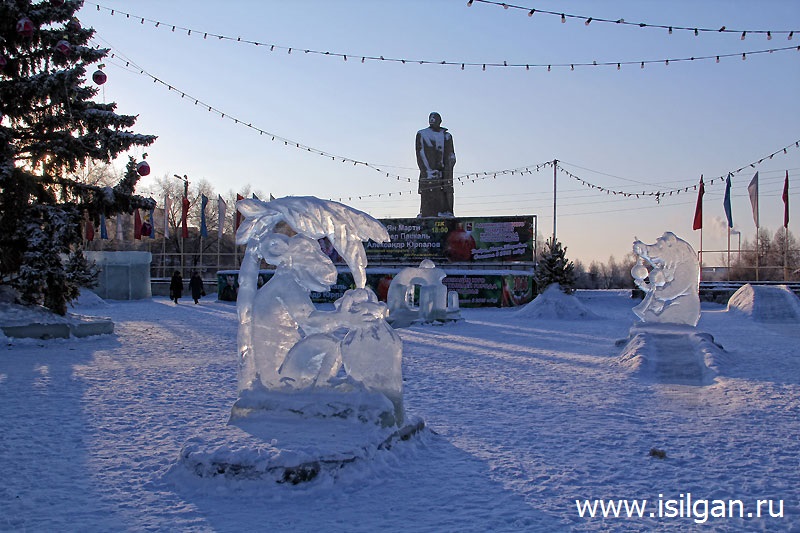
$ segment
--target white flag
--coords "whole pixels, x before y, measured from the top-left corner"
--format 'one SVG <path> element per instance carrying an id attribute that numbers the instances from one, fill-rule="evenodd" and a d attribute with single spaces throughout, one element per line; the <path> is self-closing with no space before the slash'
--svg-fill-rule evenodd
<path id="1" fill-rule="evenodd" d="M 164 238 L 167 239 L 169 238 L 169 225 L 168 216 L 171 205 L 171 203 L 168 195 L 165 195 L 164 212 Z"/>
<path id="2" fill-rule="evenodd" d="M 227 209 L 227 205 L 224 199 L 218 194 L 218 237 L 222 239 L 224 232 L 224 223 Z"/>
<path id="3" fill-rule="evenodd" d="M 748 186 L 748 190 L 752 208 L 754 221 L 757 229 L 760 227 L 759 220 L 759 215 L 758 198 L 759 194 L 758 187 L 758 173 L 757 171 Z"/>

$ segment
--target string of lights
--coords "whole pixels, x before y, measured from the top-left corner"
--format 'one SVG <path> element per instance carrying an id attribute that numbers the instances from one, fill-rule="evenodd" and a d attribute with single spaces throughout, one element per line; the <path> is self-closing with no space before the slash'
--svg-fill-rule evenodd
<path id="1" fill-rule="evenodd" d="M 567 176 L 579 182 L 584 186 L 614 196 L 620 195 L 627 198 L 654 197 L 658 203 L 662 198 L 666 197 L 697 190 L 697 184 L 690 186 L 654 191 L 630 192 L 608 188 L 594 184 L 578 176 L 558 165 L 557 169 Z M 782 153 L 787 155 L 789 148 L 800 148 L 800 139 L 756 161 L 735 170 L 729 172 L 724 175 L 715 177 L 707 181 L 703 180 L 706 187 L 711 186 L 717 181 L 724 182 L 729 175 L 734 176 L 749 168 L 754 168 L 767 160 L 771 160 L 774 156 Z"/>
<path id="2" fill-rule="evenodd" d="M 189 36 L 200 36 L 204 39 L 212 38 L 262 47 L 272 52 L 279 50 L 291 54 L 295 52 L 338 58 L 347 61 L 351 59 L 364 63 L 368 61 L 376 61 L 399 64 L 437 65 L 452 67 L 460 67 L 461 70 L 479 68 L 485 72 L 487 68 L 536 69 L 545 69 L 549 72 L 553 69 L 569 69 L 573 72 L 576 68 L 589 67 L 615 67 L 620 71 L 622 66 L 637 65 L 642 69 L 649 64 L 665 64 L 714 60 L 717 64 L 723 59 L 739 57 L 744 61 L 749 56 L 793 50 L 800 51 L 800 45 L 748 51 L 740 53 L 715 54 L 693 57 L 678 57 L 653 60 L 619 61 L 566 62 L 558 63 L 511 63 L 507 61 L 484 62 L 414 59 L 358 54 L 352 54 L 281 45 L 274 43 L 256 41 L 239 37 L 233 37 L 155 20 L 110 8 L 91 2 L 86 3 L 96 6 L 97 11 L 107 11 L 113 16 L 117 14 L 140 24 L 148 23 L 173 32 L 179 31 Z M 518 8 L 510 4 L 497 4 Z M 785 32 L 777 31 L 769 33 L 781 34 Z M 569 17 L 582 18 L 575 14 Z M 759 33 L 761 30 L 755 30 L 751 33 Z"/>
<path id="3" fill-rule="evenodd" d="M 532 8 L 491 0 L 468 0 L 467 4 L 468 8 L 475 2 L 501 7 L 505 9 L 512 9 L 524 11 L 531 17 L 535 14 L 551 15 L 560 17 L 562 23 L 566 23 L 568 19 L 583 21 L 587 27 L 593 22 L 600 23 L 609 23 L 617 25 L 632 26 L 642 28 L 651 28 L 667 30 L 670 35 L 677 31 L 693 32 L 696 37 L 703 33 L 721 33 L 738 34 L 743 41 L 748 34 L 764 35 L 769 41 L 775 35 L 786 35 L 788 40 L 792 40 L 796 30 L 773 30 L 731 29 L 724 25 L 718 28 L 709 28 L 647 23 L 641 22 L 629 22 L 624 19 L 610 19 Z"/>
<path id="4" fill-rule="evenodd" d="M 380 167 L 372 163 L 330 153 L 292 140 L 270 132 L 224 112 L 217 108 L 198 99 L 153 75 L 123 55 L 110 49 L 110 62 L 128 70 L 147 77 L 171 91 L 175 91 L 183 99 L 193 100 L 195 106 L 205 108 L 210 112 L 257 132 L 262 136 L 266 135 L 273 141 L 283 142 L 285 146 L 291 147 L 346 163 L 351 163 L 355 166 L 362 165 L 396 180 L 411 183 L 413 178 L 386 172 Z M 603 187 L 590 182 L 557 165 L 558 170 L 587 187 L 612 195 L 619 195 L 628 198 L 654 197 L 658 203 L 661 198 L 695 190 L 697 185 L 660 191 L 644 191 L 635 193 Z M 495 179 L 499 176 L 531 174 L 553 165 L 553 160 L 543 163 L 510 169 L 469 173 L 454 177 L 461 185 L 487 179 Z M 800 147 L 800 141 L 797 141 L 729 174 L 737 174 L 749 167 L 753 167 L 781 152 L 786 153 L 790 147 Z M 385 193 L 367 194 L 347 197 L 348 200 L 370 198 L 392 197 L 393 194 L 401 196 L 405 193 L 409 195 L 414 194 L 412 190 Z M 724 181 L 727 174 L 710 179 L 706 184 L 713 185 L 717 180 Z M 96 47 L 100 48 L 99 44 L 95 42 Z"/>
<path id="5" fill-rule="evenodd" d="M 262 136 L 268 136 L 271 141 L 283 142 L 284 146 L 291 147 L 343 162 L 366 167 L 381 173 L 386 177 L 410 183 L 414 180 L 410 177 L 385 172 L 382 167 L 372 163 L 334 154 L 288 139 L 255 126 L 251 123 L 233 116 L 193 96 L 153 75 L 119 52 L 111 51 L 106 62 L 150 78 L 155 83 L 181 95 L 181 99 L 187 100 L 195 105 L 219 116 L 258 133 Z M 462 185 L 488 179 L 494 179 L 504 175 L 529 174 L 552 165 L 552 160 L 544 163 L 527 165 L 519 168 L 477 172 L 454 176 L 454 179 Z M 374 195 L 361 195 L 366 198 L 398 195 L 414 193 L 412 191 L 400 191 L 392 193 L 382 193 Z M 94 41 L 95 46 L 100 47 L 98 43 Z"/>

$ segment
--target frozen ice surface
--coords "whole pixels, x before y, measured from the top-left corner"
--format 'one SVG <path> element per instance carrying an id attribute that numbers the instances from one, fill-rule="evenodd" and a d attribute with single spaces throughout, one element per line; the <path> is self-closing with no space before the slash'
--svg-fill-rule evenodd
<path id="1" fill-rule="evenodd" d="M 251 198 L 237 202 L 237 208 L 246 218 L 237 233 L 237 243 L 247 246 L 240 270 L 237 308 L 239 320 L 239 399 L 233 409 L 234 417 L 247 415 L 257 410 L 282 409 L 290 395 L 308 406 L 300 409 L 304 414 L 328 416 L 325 410 L 306 400 L 319 392 L 319 403 L 331 403 L 322 398 L 321 392 L 338 398 L 335 403 L 359 403 L 363 398 L 379 395 L 390 407 L 379 415 L 381 424 L 400 424 L 403 418 L 402 397 L 402 343 L 386 322 L 387 309 L 365 285 L 367 261 L 363 241 L 387 242 L 390 238 L 382 224 L 367 214 L 339 203 L 310 197 L 288 197 L 265 202 Z M 336 282 L 337 270 L 330 258 L 320 250 L 318 239 L 326 237 L 350 268 L 357 286 L 337 301 L 333 311 L 317 311 L 310 298 L 310 291 L 326 291 Z M 262 259 L 277 269 L 272 278 L 259 289 L 258 274 Z M 358 409 L 338 408 L 332 416 L 360 415 Z"/>
<path id="2" fill-rule="evenodd" d="M 426 322 L 456 320 L 460 319 L 460 314 L 458 302 L 458 295 L 455 291 L 448 294 L 447 288 L 442 281 L 447 275 L 445 271 L 436 267 L 432 260 L 426 259 L 421 262 L 419 267 L 411 267 L 403 269 L 393 278 L 388 291 L 387 300 L 389 308 L 389 319 L 394 327 L 405 327 L 416 321 Z M 419 298 L 418 305 L 414 305 L 415 286 L 419 286 Z"/>
<path id="3" fill-rule="evenodd" d="M 700 270 L 697 256 L 691 245 L 671 232 L 666 232 L 652 244 L 645 244 L 637 239 L 633 244 L 633 251 L 638 257 L 638 263 L 630 270 L 636 285 L 646 293 L 642 302 L 633 308 L 633 312 L 644 322 L 682 324 L 696 326 L 700 316 L 699 283 Z"/>

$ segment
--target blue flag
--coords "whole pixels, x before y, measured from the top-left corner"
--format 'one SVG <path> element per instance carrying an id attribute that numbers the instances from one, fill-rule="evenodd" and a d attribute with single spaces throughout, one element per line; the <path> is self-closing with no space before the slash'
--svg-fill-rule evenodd
<path id="1" fill-rule="evenodd" d="M 106 224 L 106 219 L 104 214 L 100 214 L 100 227 L 101 239 L 103 239 L 107 240 L 108 238 L 108 234 Z"/>
<path id="2" fill-rule="evenodd" d="M 733 228 L 732 212 L 731 207 L 731 184 L 730 173 L 726 180 L 726 187 L 724 197 L 724 209 L 727 219 L 729 228 Z"/>
<path id="3" fill-rule="evenodd" d="M 201 195 L 201 222 L 200 233 L 201 237 L 207 237 L 208 233 L 207 231 L 206 216 L 206 207 L 208 202 L 208 198 L 204 195 Z"/>

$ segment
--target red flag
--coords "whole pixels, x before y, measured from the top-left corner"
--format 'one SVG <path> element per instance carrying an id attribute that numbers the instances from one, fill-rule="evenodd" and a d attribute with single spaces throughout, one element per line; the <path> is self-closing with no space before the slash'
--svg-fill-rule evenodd
<path id="1" fill-rule="evenodd" d="M 93 222 L 90 220 L 86 220 L 85 228 L 85 232 L 86 240 L 89 241 L 93 241 L 95 232 Z"/>
<path id="2" fill-rule="evenodd" d="M 189 207 L 189 201 L 187 197 L 183 197 L 182 201 L 181 220 L 181 234 L 182 238 L 189 238 L 188 227 L 188 222 L 187 222 Z"/>
<path id="3" fill-rule="evenodd" d="M 704 187 L 703 179 L 701 175 L 696 206 L 694 217 L 693 226 L 693 230 L 702 229 L 702 199 L 705 192 Z"/>
<path id="4" fill-rule="evenodd" d="M 788 229 L 789 219 L 789 190 L 788 169 L 786 173 L 785 181 L 782 195 L 782 199 L 784 203 L 784 227 Z"/>
<path id="5" fill-rule="evenodd" d="M 234 233 L 239 227 L 241 222 L 241 218 L 242 218 L 240 213 L 237 208 L 235 211 L 235 220 Z M 244 199 L 243 195 L 237 194 L 237 202 Z"/>
<path id="6" fill-rule="evenodd" d="M 141 240 L 142 234 L 142 222 L 139 210 L 138 208 L 134 210 L 134 239 Z"/>

